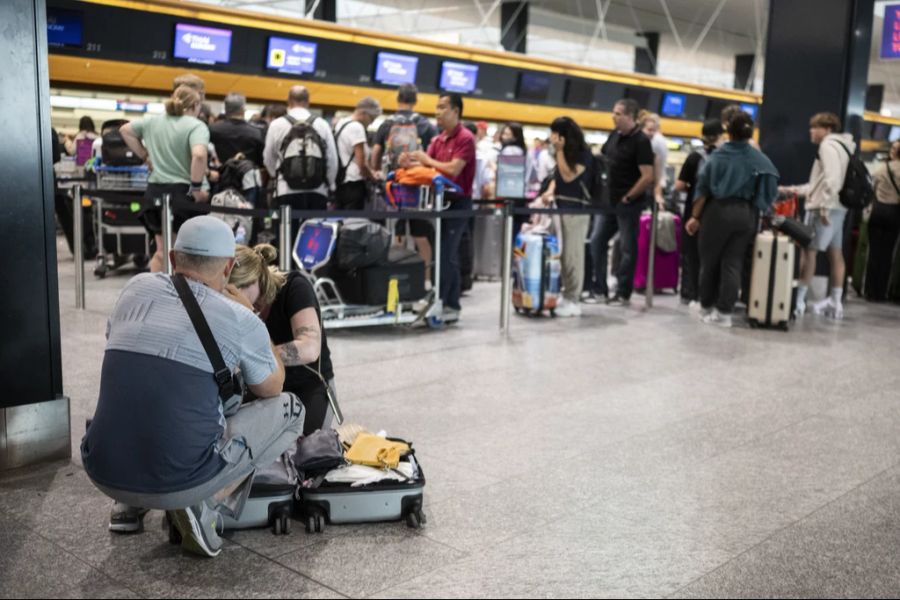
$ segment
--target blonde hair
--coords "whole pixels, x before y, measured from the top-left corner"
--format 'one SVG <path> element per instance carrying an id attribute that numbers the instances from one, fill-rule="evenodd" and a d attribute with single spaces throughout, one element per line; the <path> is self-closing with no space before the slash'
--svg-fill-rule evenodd
<path id="1" fill-rule="evenodd" d="M 205 84 L 203 79 L 196 75 L 191 73 L 186 73 L 175 78 L 173 82 L 173 90 L 174 90 L 182 86 L 187 86 L 194 89 L 201 94 L 205 92 Z"/>
<path id="2" fill-rule="evenodd" d="M 181 85 L 175 89 L 170 99 L 165 102 L 166 113 L 171 116 L 183 116 L 186 111 L 200 105 L 201 101 L 200 95 L 195 88 L 185 85 Z"/>
<path id="3" fill-rule="evenodd" d="M 236 264 L 232 272 L 229 282 L 240 288 L 246 288 L 258 282 L 260 290 L 260 302 L 265 305 L 271 305 L 279 291 L 286 283 L 286 275 L 272 266 L 277 258 L 277 251 L 271 244 L 260 244 L 252 248 L 242 245 L 237 245 L 235 254 Z"/>
<path id="4" fill-rule="evenodd" d="M 638 121 L 641 128 L 644 128 L 648 122 L 655 122 L 657 126 L 661 126 L 661 120 L 659 115 L 655 113 L 651 112 L 647 110 L 642 110 L 638 115 Z"/>

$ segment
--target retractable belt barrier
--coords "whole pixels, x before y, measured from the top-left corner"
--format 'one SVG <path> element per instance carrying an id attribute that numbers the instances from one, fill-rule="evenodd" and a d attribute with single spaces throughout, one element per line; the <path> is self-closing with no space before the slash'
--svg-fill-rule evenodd
<path id="1" fill-rule="evenodd" d="M 105 190 L 82 190 L 77 184 L 73 189 L 73 194 L 99 198 L 106 202 L 161 209 L 164 239 L 163 255 L 165 266 L 168 272 L 168 253 L 174 240 L 171 231 L 172 209 L 204 215 L 212 213 L 266 218 L 281 222 L 282 253 L 289 243 L 285 244 L 285 235 L 289 238 L 291 221 L 316 219 L 362 218 L 366 219 L 423 220 L 467 219 L 500 216 L 504 216 L 504 253 L 502 269 L 501 313 L 500 328 L 508 337 L 509 331 L 511 296 L 510 284 L 512 277 L 511 268 L 514 236 L 513 227 L 513 216 L 548 215 L 599 215 L 608 214 L 608 210 L 600 207 L 532 208 L 516 205 L 524 203 L 527 199 L 474 200 L 473 204 L 486 207 L 481 209 L 459 210 L 330 210 L 306 210 L 290 209 L 286 206 L 268 209 L 252 209 L 232 208 L 182 200 L 175 200 L 170 197 L 149 201 L 140 196 Z M 646 299 L 646 308 L 653 308 L 654 251 L 650 250 Z M 78 268 L 76 263 L 76 307 L 84 309 L 84 276 L 78 277 Z M 658 207 L 651 201 L 652 218 L 651 238 L 655 238 Z M 284 271 L 290 269 L 290 257 L 284 254 L 281 258 L 281 266 Z M 76 226 L 76 249 L 81 247 L 83 232 Z M 76 252 L 77 259 L 82 252 Z"/>

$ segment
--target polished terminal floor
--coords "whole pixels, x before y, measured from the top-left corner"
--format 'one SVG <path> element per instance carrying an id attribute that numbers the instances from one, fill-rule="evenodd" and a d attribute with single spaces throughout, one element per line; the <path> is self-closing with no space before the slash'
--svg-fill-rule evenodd
<path id="1" fill-rule="evenodd" d="M 329 527 L 325 534 L 309 535 L 299 525 L 289 537 L 274 537 L 268 529 L 229 534 L 224 553 L 214 561 L 193 557 L 168 544 L 157 513 L 150 514 L 145 534 L 113 536 L 105 530 L 110 502 L 91 486 L 77 460 L 9 474 L 0 479 L 0 596 L 345 597 L 627 597 L 896 596 L 900 591 L 900 307 L 851 301 L 842 324 L 808 317 L 792 333 L 700 326 L 670 295 L 659 297 L 653 310 L 588 307 L 580 320 L 514 318 L 509 340 L 498 334 L 499 283 L 479 283 L 464 301 L 464 321 L 444 332 L 394 329 L 344 331 L 330 335 L 340 399 L 348 420 L 414 440 L 426 475 L 426 528 L 416 532 L 399 523 Z M 106 318 L 126 277 L 88 278 L 87 311 L 74 310 L 73 263 L 67 249 L 60 247 L 60 281 L 65 389 L 72 399 L 73 457 L 96 401 Z"/>

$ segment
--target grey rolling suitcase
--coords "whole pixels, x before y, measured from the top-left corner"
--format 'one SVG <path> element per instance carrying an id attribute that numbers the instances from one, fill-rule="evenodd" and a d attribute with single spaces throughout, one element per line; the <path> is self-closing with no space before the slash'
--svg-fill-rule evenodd
<path id="1" fill-rule="evenodd" d="M 495 215 L 487 217 L 475 219 L 475 224 L 473 236 L 475 249 L 474 254 L 474 263 L 473 276 L 477 278 L 494 279 L 499 279 L 502 275 L 503 243 L 502 237 L 503 233 L 503 217 Z"/>
<path id="2" fill-rule="evenodd" d="M 408 527 L 418 529 L 427 522 L 423 509 L 423 494 L 426 478 L 417 462 L 418 477 L 408 482 L 388 481 L 376 483 L 360 487 L 352 487 L 351 484 L 323 482 L 318 488 L 313 489 L 301 488 L 300 511 L 308 533 L 323 532 L 327 524 L 344 524 L 374 522 L 384 522 L 405 520 Z"/>

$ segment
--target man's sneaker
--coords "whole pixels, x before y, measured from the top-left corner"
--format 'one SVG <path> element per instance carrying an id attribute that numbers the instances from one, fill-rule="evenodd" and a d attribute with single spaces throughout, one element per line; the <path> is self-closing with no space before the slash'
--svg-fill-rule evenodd
<path id="1" fill-rule="evenodd" d="M 455 309 L 444 306 L 442 314 L 442 319 L 444 323 L 451 323 L 459 321 L 461 312 L 459 309 Z"/>
<path id="2" fill-rule="evenodd" d="M 566 299 L 562 299 L 553 312 L 559 317 L 576 317 L 581 316 L 582 312 L 581 307 L 576 303 Z"/>
<path id="3" fill-rule="evenodd" d="M 630 306 L 630 298 L 625 298 L 617 294 L 607 300 L 607 305 L 614 307 L 625 307 Z"/>
<path id="4" fill-rule="evenodd" d="M 731 314 L 723 314 L 714 309 L 702 317 L 702 323 L 709 324 L 724 328 L 731 328 L 733 325 L 733 318 Z"/>
<path id="5" fill-rule="evenodd" d="M 700 302 L 696 300 L 692 300 L 688 305 L 688 308 L 690 312 L 698 313 L 702 310 L 702 306 Z"/>
<path id="6" fill-rule="evenodd" d="M 209 557 L 215 557 L 221 552 L 222 541 L 218 533 L 223 527 L 222 519 L 218 512 L 209 508 L 205 502 L 182 510 L 171 511 L 169 515 L 182 537 L 182 547 L 193 553 Z"/>
<path id="7" fill-rule="evenodd" d="M 117 533 L 138 533 L 142 531 L 144 526 L 143 522 L 148 510 L 129 506 L 118 502 L 116 502 L 111 510 L 109 522 L 109 531 Z"/>

